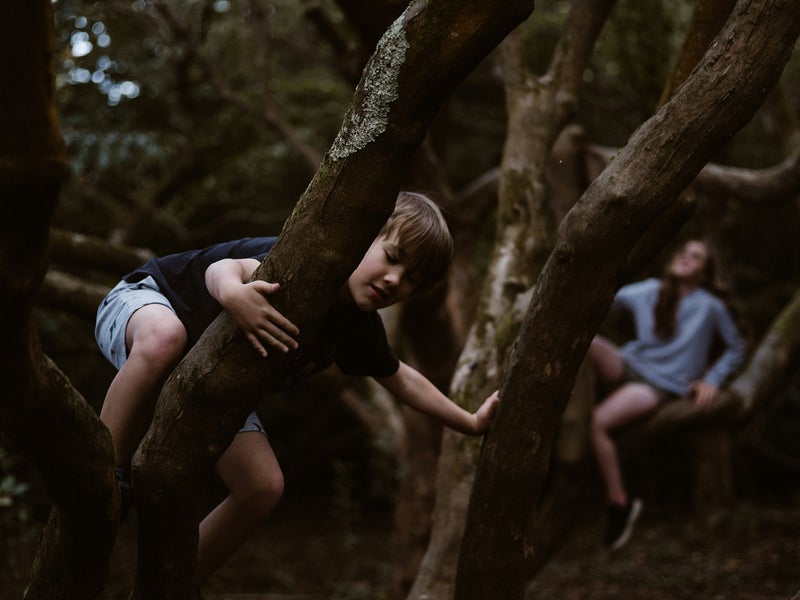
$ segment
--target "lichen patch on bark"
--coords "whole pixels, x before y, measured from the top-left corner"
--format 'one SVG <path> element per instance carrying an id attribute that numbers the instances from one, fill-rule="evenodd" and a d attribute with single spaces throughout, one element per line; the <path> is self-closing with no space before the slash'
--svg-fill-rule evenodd
<path id="1" fill-rule="evenodd" d="M 398 97 L 398 76 L 405 59 L 407 50 L 409 46 L 403 26 L 404 17 L 402 14 L 388 29 L 379 42 L 374 55 L 366 67 L 367 71 L 362 80 L 360 94 L 362 100 L 359 107 L 351 110 L 332 145 L 329 155 L 334 161 L 341 160 L 362 149 L 368 144 L 376 140 L 386 129 L 388 122 L 391 105 Z"/>

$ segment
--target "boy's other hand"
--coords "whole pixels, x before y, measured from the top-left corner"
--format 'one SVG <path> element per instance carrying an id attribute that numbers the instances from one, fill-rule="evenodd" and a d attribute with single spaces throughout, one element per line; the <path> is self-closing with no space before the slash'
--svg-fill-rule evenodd
<path id="1" fill-rule="evenodd" d="M 483 434 L 489 427 L 493 419 L 500 401 L 499 396 L 499 392 L 495 390 L 483 403 L 474 414 L 476 429 L 476 434 Z"/>
<path id="2" fill-rule="evenodd" d="M 267 346 L 273 347 L 284 353 L 297 348 L 299 343 L 293 338 L 299 334 L 299 329 L 268 302 L 268 296 L 278 291 L 279 284 L 257 280 L 237 286 L 235 291 L 231 290 L 226 296 L 224 305 L 236 324 L 241 328 L 248 340 L 259 353 L 264 358 L 268 355 Z"/>

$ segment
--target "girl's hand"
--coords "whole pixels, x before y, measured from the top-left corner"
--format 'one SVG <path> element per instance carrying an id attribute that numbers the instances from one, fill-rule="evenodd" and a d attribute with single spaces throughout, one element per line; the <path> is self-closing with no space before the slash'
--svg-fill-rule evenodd
<path id="1" fill-rule="evenodd" d="M 484 433 L 489 427 L 495 414 L 500 401 L 498 391 L 494 391 L 484 402 L 473 415 L 475 419 L 475 425 L 476 429 L 475 434 L 479 435 Z"/>
<path id="2" fill-rule="evenodd" d="M 695 381 L 690 386 L 690 395 L 693 396 L 695 405 L 699 408 L 704 408 L 710 405 L 715 400 L 718 395 L 718 387 L 703 381 Z"/>

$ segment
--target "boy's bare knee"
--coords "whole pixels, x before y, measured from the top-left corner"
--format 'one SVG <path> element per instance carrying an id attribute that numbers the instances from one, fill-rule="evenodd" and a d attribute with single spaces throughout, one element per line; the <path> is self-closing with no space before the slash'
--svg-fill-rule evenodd
<path id="1" fill-rule="evenodd" d="M 154 366 L 171 366 L 177 362 L 183 354 L 187 341 L 187 334 L 185 328 L 178 320 L 172 322 L 155 322 L 144 327 L 138 332 L 131 349 L 131 356 L 135 355 Z"/>
<path id="2" fill-rule="evenodd" d="M 281 472 L 267 474 L 255 481 L 249 482 L 245 488 L 239 490 L 235 493 L 239 502 L 244 505 L 248 512 L 259 517 L 265 517 L 271 513 L 277 505 L 283 495 L 284 487 L 284 480 Z"/>

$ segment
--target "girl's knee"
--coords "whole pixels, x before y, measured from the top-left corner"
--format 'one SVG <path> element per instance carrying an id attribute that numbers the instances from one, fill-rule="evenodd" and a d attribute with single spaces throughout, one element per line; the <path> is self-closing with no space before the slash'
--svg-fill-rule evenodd
<path id="1" fill-rule="evenodd" d="M 594 435 L 607 433 L 607 424 L 605 421 L 601 406 L 597 406 L 592 410 L 590 424 L 590 432 Z"/>

